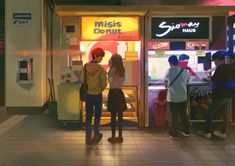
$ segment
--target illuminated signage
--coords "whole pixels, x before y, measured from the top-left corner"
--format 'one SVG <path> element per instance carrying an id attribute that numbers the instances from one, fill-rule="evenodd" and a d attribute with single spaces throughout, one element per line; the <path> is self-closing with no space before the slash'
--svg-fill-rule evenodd
<path id="1" fill-rule="evenodd" d="M 209 48 L 209 42 L 200 42 L 190 41 L 186 41 L 185 45 L 187 46 L 185 46 L 186 50 L 208 50 Z"/>
<path id="2" fill-rule="evenodd" d="M 32 14 L 30 13 L 13 13 L 13 25 L 30 25 L 32 22 Z"/>
<path id="3" fill-rule="evenodd" d="M 204 39 L 209 40 L 210 38 L 210 17 L 153 17 L 152 16 L 151 21 L 152 39 L 161 39 L 178 40 L 197 39 Z"/>
<path id="4" fill-rule="evenodd" d="M 119 41 L 123 40 L 132 41 L 139 40 L 139 18 L 137 17 L 82 17 L 81 20 L 82 26 L 81 30 L 82 40 L 104 40 L 102 41 L 109 40 L 119 40 Z"/>
<path id="5" fill-rule="evenodd" d="M 148 45 L 148 49 L 151 50 L 169 50 L 170 48 L 170 42 L 165 41 L 167 42 L 149 42 Z"/>

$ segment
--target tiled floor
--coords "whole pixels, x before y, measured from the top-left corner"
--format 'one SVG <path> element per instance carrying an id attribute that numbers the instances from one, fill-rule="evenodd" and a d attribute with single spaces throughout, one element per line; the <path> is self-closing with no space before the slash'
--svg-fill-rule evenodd
<path id="1" fill-rule="evenodd" d="M 199 137 L 193 132 L 189 138 L 182 137 L 178 140 L 171 140 L 168 136 L 166 129 L 157 129 L 153 130 L 147 129 L 136 129 L 130 128 L 124 130 L 124 143 L 113 145 L 106 141 L 110 134 L 109 128 L 101 128 L 104 135 L 100 145 L 88 146 L 84 145 L 85 134 L 83 130 L 79 132 L 74 126 L 66 129 L 63 125 L 51 117 L 43 115 L 14 115 L 5 121 L 0 123 L 0 165 L 7 166 L 48 166 L 54 165 L 59 166 L 84 166 L 88 165 L 101 166 L 101 165 L 108 166 L 147 166 L 170 165 L 177 166 L 186 165 L 184 166 L 199 165 L 203 166 L 212 165 L 216 165 L 220 166 L 227 165 L 235 166 L 235 127 L 231 127 L 228 138 L 226 140 L 215 138 L 208 140 Z"/>

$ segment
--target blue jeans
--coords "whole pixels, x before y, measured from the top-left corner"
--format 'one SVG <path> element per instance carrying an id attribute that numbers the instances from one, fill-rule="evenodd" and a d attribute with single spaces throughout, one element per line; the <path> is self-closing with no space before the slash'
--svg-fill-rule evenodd
<path id="1" fill-rule="evenodd" d="M 99 133 L 100 121 L 102 109 L 102 92 L 101 94 L 95 95 L 93 95 L 87 94 L 86 99 L 86 140 L 89 141 L 92 139 L 92 120 L 93 112 L 95 111 L 94 129 L 94 137 L 96 137 Z"/>

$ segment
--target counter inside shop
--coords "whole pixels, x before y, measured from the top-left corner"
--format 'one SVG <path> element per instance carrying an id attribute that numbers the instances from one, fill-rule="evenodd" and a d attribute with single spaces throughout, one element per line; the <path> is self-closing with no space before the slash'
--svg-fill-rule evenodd
<path id="1" fill-rule="evenodd" d="M 188 109 L 187 109 L 190 122 L 204 122 L 203 118 L 205 113 L 209 110 L 209 106 L 212 102 L 212 83 L 199 80 L 190 80 L 187 85 L 188 105 Z M 157 98 L 158 92 L 159 90 L 164 89 L 165 89 L 165 87 L 164 83 L 160 84 L 155 85 L 151 84 L 148 89 L 149 98 L 148 99 L 148 107 L 150 114 L 150 116 L 153 116 L 154 112 L 153 107 L 153 103 L 152 101 Z M 230 102 L 227 108 L 229 111 L 229 116 L 231 115 L 231 111 Z M 221 121 L 221 118 L 219 116 L 215 117 L 214 121 Z"/>
<path id="2" fill-rule="evenodd" d="M 212 91 L 212 84 L 198 79 L 190 79 L 190 80 L 187 85 L 188 105 L 188 112 L 189 118 L 191 122 L 199 122 L 203 121 L 203 117 L 206 111 L 208 111 L 209 105 L 212 101 L 211 97 Z M 158 96 L 158 91 L 166 88 L 163 81 L 159 82 L 155 83 L 151 82 L 148 88 L 148 107 L 150 119 L 150 127 L 154 122 L 154 116 L 156 116 L 156 110 L 154 110 L 153 100 L 157 98 Z"/>

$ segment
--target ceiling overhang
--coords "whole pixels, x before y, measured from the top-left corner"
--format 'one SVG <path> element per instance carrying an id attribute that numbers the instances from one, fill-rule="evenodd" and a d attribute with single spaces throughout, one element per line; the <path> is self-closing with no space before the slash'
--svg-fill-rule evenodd
<path id="1" fill-rule="evenodd" d="M 85 5 L 77 5 L 73 6 L 65 5 L 66 6 L 60 5 L 62 6 L 56 6 L 56 13 L 60 16 L 75 16 L 94 15 L 127 15 L 144 16 L 146 13 L 148 9 L 147 10 L 147 6 L 119 6 L 107 5 L 103 6 Z"/>
<path id="2" fill-rule="evenodd" d="M 162 6 L 149 6 L 150 14 L 157 15 L 203 15 L 220 16 L 226 16 L 228 15 L 230 11 L 235 11 L 235 7 L 233 6 L 167 6 L 162 5 Z"/>
<path id="3" fill-rule="evenodd" d="M 98 15 L 123 15 L 128 15 L 143 16 L 147 13 L 150 15 L 201 15 L 222 16 L 226 16 L 228 15 L 230 11 L 235 11 L 235 7 L 233 6 L 169 6 L 165 5 L 149 6 L 127 6 L 121 5 L 123 6 L 105 5 L 104 6 L 98 5 L 60 5 L 56 6 L 56 13 L 60 16 L 77 16 Z"/>

